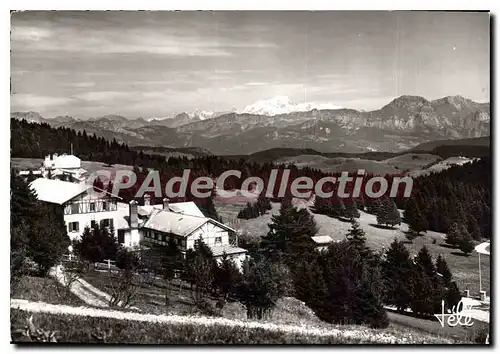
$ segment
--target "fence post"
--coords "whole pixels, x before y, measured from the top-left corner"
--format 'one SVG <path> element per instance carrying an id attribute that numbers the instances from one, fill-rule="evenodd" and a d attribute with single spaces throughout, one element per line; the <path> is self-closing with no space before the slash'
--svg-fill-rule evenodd
<path id="1" fill-rule="evenodd" d="M 108 259 L 107 258 L 108 266 L 108 270 L 110 270 L 110 264 L 111 266 L 110 261 L 112 260 Z"/>

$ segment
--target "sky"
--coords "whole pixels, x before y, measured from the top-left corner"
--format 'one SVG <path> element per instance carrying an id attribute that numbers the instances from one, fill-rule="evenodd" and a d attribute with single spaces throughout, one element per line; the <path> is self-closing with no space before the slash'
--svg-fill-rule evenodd
<path id="1" fill-rule="evenodd" d="M 98 12 L 14 12 L 11 16 L 11 111 L 37 111 L 45 117 L 68 115 L 83 119 L 110 114 L 119 114 L 130 118 L 169 117 L 179 112 L 243 110 L 248 104 L 278 96 L 287 96 L 295 103 L 330 103 L 344 107 L 365 110 L 378 109 L 400 95 L 419 95 L 431 100 L 450 95 L 460 95 L 478 101 L 489 101 L 490 92 L 489 13 L 419 12 L 342 12 L 338 11 L 280 12 L 235 11 L 219 12 L 131 12 L 118 11 Z"/>

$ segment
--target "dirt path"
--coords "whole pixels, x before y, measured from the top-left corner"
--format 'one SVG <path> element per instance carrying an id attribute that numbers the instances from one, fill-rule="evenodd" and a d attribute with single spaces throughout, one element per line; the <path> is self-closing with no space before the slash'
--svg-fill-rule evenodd
<path id="1" fill-rule="evenodd" d="M 51 275 L 60 283 L 65 286 L 71 281 L 70 291 L 79 298 L 87 304 L 92 306 L 101 307 L 109 307 L 109 301 L 111 297 L 110 295 L 105 293 L 94 287 L 81 278 L 77 278 L 72 281 L 70 276 L 64 272 L 64 268 L 60 265 L 58 265 L 51 270 Z"/>
<path id="2" fill-rule="evenodd" d="M 36 313 L 40 313 L 96 317 L 138 321 L 145 322 L 179 324 L 187 324 L 207 326 L 212 326 L 217 325 L 222 326 L 248 328 L 260 328 L 266 330 L 317 336 L 340 336 L 345 338 L 362 339 L 369 339 L 374 340 L 380 343 L 410 343 L 411 339 L 403 338 L 388 334 L 381 331 L 328 329 L 309 326 L 280 325 L 269 323 L 264 323 L 253 321 L 245 321 L 217 318 L 170 315 L 159 315 L 120 311 L 99 308 L 79 307 L 51 304 L 40 302 L 32 302 L 27 300 L 17 299 L 11 299 L 11 308 Z M 443 338 L 443 343 L 448 341 Z"/>

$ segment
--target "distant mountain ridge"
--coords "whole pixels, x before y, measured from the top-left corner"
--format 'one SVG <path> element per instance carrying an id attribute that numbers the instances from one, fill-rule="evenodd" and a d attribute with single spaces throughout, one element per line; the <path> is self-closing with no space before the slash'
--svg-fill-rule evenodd
<path id="1" fill-rule="evenodd" d="M 220 155 L 250 154 L 257 151 L 275 148 L 289 148 L 312 149 L 324 152 L 341 152 L 359 153 L 373 151 L 384 151 L 393 152 L 409 149 L 419 144 L 433 140 L 460 139 L 490 136 L 490 104 L 476 102 L 460 96 L 449 96 L 430 101 L 420 96 L 400 96 L 379 109 L 367 112 L 344 108 L 334 109 L 314 109 L 307 111 L 295 111 L 271 116 L 258 114 L 229 112 L 208 118 L 182 112 L 171 119 L 154 120 L 138 119 L 128 119 L 122 116 L 112 115 L 86 120 L 80 120 L 69 117 L 58 117 L 51 119 L 46 119 L 36 112 L 11 112 L 12 118 L 47 124 L 57 127 L 62 126 L 124 142 L 132 146 L 136 145 L 174 147 L 199 147 Z"/>

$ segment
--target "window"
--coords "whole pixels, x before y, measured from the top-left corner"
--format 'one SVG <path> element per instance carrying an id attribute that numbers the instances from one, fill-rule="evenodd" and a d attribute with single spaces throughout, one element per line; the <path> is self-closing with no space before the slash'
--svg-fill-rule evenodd
<path id="1" fill-rule="evenodd" d="M 218 243 L 222 243 L 222 238 L 221 236 L 217 236 L 215 237 L 215 241 L 216 245 Z"/>
<path id="2" fill-rule="evenodd" d="M 123 244 L 125 241 L 125 237 L 124 232 L 123 230 L 119 230 L 118 233 L 118 242 L 119 244 Z"/>
<path id="3" fill-rule="evenodd" d="M 91 227 L 92 229 L 96 228 L 97 224 L 98 223 L 94 220 L 91 220 Z"/>
<path id="4" fill-rule="evenodd" d="M 105 201 L 102 202 L 103 211 L 107 211 L 108 205 L 109 204 Z"/>
<path id="5" fill-rule="evenodd" d="M 71 204 L 71 213 L 74 214 L 78 214 L 80 211 L 79 205 L 78 203 L 75 203 Z"/>
<path id="6" fill-rule="evenodd" d="M 102 219 L 100 222 L 101 229 L 102 228 L 109 228 L 113 227 L 113 219 Z"/>
<path id="7" fill-rule="evenodd" d="M 96 203 L 92 202 L 90 204 L 90 212 L 94 212 L 95 210 L 95 204 Z"/>
<path id="8" fill-rule="evenodd" d="M 71 232 L 79 232 L 79 223 L 77 222 L 70 222 L 68 225 L 68 231 Z"/>
<path id="9" fill-rule="evenodd" d="M 165 242 L 167 241 L 167 235 L 163 234 L 162 235 L 162 241 Z"/>

